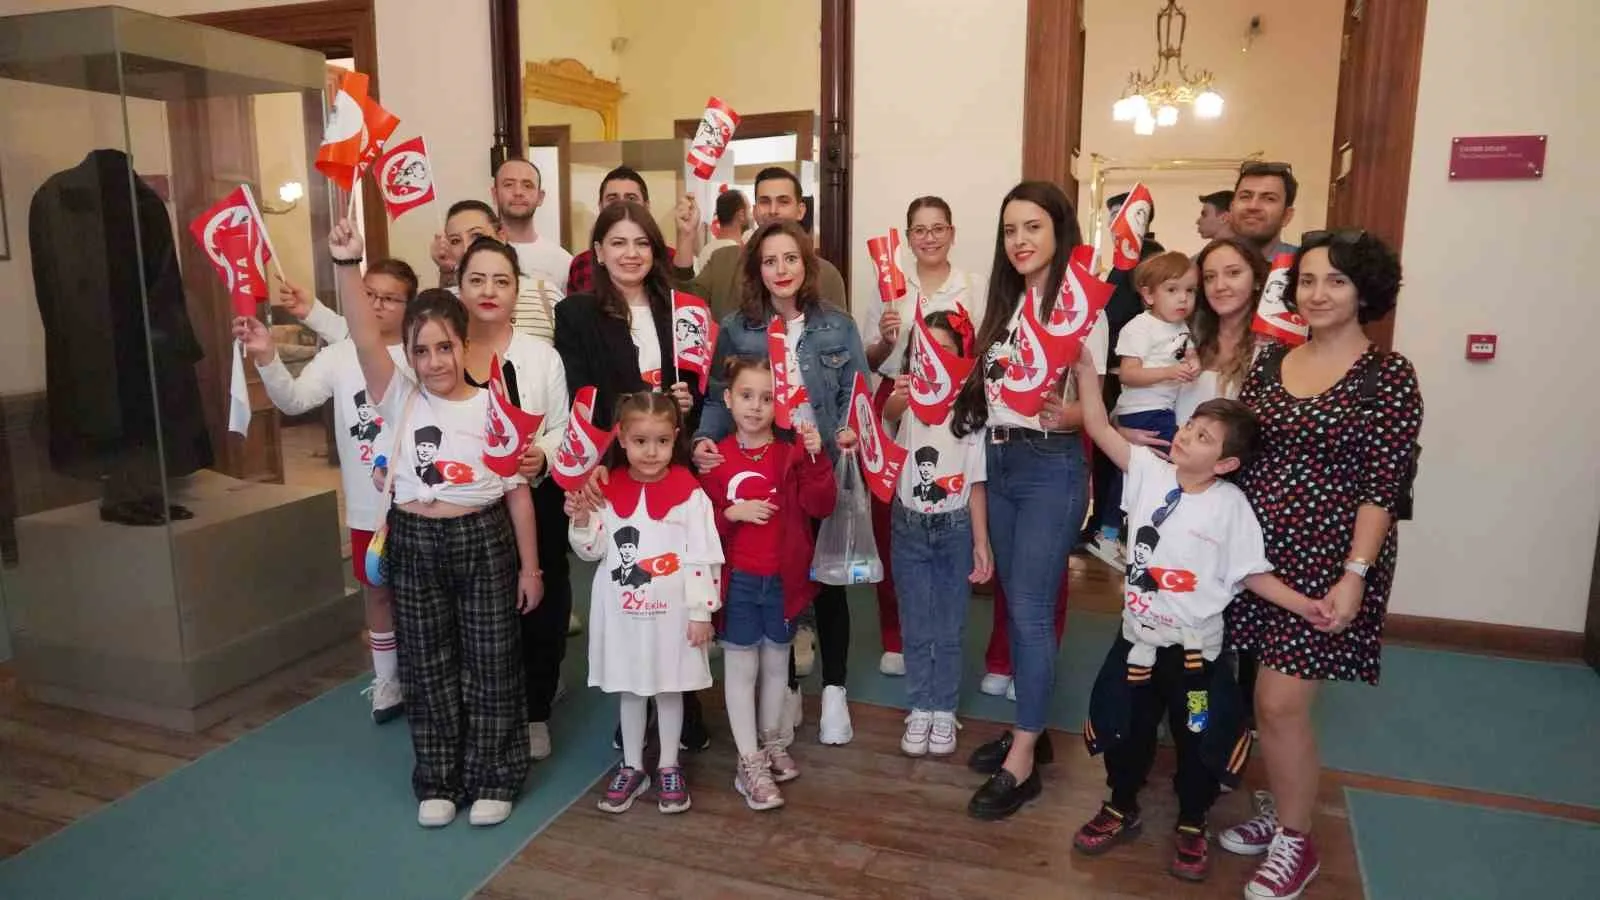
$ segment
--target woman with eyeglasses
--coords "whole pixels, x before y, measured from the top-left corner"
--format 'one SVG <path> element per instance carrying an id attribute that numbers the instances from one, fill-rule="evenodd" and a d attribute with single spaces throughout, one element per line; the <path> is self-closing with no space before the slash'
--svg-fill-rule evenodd
<path id="1" fill-rule="evenodd" d="M 1072 252 L 1082 241 L 1073 207 L 1059 187 L 1046 182 L 1028 181 L 1015 186 L 1002 201 L 983 322 L 976 336 L 978 362 L 956 400 L 953 430 L 958 437 L 988 428 L 987 479 L 990 531 L 997 571 L 1008 592 L 1007 625 L 1015 661 L 1016 726 L 974 752 L 968 767 L 991 776 L 969 801 L 968 814 L 983 819 L 1005 819 L 1042 793 L 1039 765 L 1053 761 L 1053 749 L 1045 727 L 1055 676 L 1056 641 L 1053 628 L 1056 597 L 1087 506 L 1087 466 L 1082 432 L 1082 414 L 1072 377 L 1048 387 L 1042 411 L 1026 416 L 1008 404 L 1006 386 L 1026 381 L 1033 365 L 1019 339 L 1025 302 L 1033 302 L 1040 321 L 1050 320 Z M 1097 318 L 1082 347 L 1102 374 L 1107 356 L 1107 332 L 1103 316 Z"/>
<path id="2" fill-rule="evenodd" d="M 1310 327 L 1310 340 L 1292 350 L 1274 344 L 1262 352 L 1242 387 L 1240 399 L 1255 410 L 1261 423 L 1262 451 L 1240 481 L 1262 524 L 1268 558 L 1283 581 L 1317 602 L 1319 626 L 1246 592 L 1228 610 L 1229 645 L 1257 656 L 1261 669 L 1255 691 L 1256 722 L 1271 792 L 1253 819 L 1220 834 L 1219 844 L 1233 853 L 1267 856 L 1246 888 L 1246 897 L 1274 900 L 1298 897 L 1318 872 L 1318 857 L 1310 836 L 1321 770 L 1311 712 L 1322 681 L 1379 681 L 1383 623 L 1397 558 L 1395 519 L 1407 508 L 1423 405 L 1415 370 L 1405 357 L 1373 346 L 1362 327 L 1392 311 L 1401 281 L 1400 260 L 1382 241 L 1363 232 L 1309 232 L 1289 274 L 1289 296 Z"/>
<path id="3" fill-rule="evenodd" d="M 929 195 L 912 200 L 906 212 L 906 231 L 911 259 L 897 261 L 905 275 L 908 289 L 904 298 L 889 306 L 877 301 L 878 325 L 873 341 L 865 348 L 868 366 L 882 376 L 873 404 L 880 415 L 898 376 L 905 373 L 911 328 L 905 326 L 918 311 L 914 308 L 920 299 L 922 316 L 944 311 L 957 315 L 951 321 L 970 330 L 983 319 L 986 286 L 984 277 L 955 267 L 948 257 L 957 237 L 951 208 L 943 198 Z M 883 653 L 879 667 L 884 675 L 899 676 L 905 675 L 902 640 L 893 576 L 889 564 L 890 506 L 873 498 L 871 504 L 875 540 L 884 568 L 884 579 L 876 585 Z"/>

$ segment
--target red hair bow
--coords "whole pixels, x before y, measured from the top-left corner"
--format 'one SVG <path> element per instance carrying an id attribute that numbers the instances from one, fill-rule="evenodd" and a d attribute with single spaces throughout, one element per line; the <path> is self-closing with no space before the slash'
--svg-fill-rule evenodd
<path id="1" fill-rule="evenodd" d="M 959 306 L 947 314 L 948 321 L 951 327 L 960 337 L 963 356 L 970 357 L 973 353 L 975 337 L 973 325 L 969 315 L 964 308 Z"/>

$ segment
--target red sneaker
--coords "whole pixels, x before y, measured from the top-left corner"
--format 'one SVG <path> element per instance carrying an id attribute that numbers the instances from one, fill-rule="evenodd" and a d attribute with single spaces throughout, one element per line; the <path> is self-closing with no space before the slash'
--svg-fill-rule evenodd
<path id="1" fill-rule="evenodd" d="M 1245 896 L 1251 900 L 1297 900 L 1320 871 L 1320 863 L 1309 835 L 1280 827 L 1272 840 L 1267 857 L 1245 889 Z"/>
<path id="2" fill-rule="evenodd" d="M 1137 816 L 1130 818 L 1107 803 L 1103 803 L 1098 813 L 1077 831 L 1073 841 L 1075 848 L 1088 855 L 1100 855 L 1120 844 L 1136 838 L 1142 830 L 1142 822 Z"/>
<path id="3" fill-rule="evenodd" d="M 1175 852 L 1173 860 L 1169 867 L 1170 874 L 1182 880 L 1197 882 L 1204 881 L 1209 873 L 1208 839 L 1204 826 L 1181 825 L 1176 828 L 1175 839 Z"/>

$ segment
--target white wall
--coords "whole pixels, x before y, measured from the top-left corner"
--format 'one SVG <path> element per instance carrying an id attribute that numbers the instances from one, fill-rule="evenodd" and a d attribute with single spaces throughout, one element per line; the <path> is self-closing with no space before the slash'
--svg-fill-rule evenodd
<path id="1" fill-rule="evenodd" d="M 904 233 L 904 211 L 910 200 L 924 194 L 939 194 L 951 204 L 958 236 L 951 255 L 956 266 L 988 275 L 1001 197 L 1020 180 L 1027 0 L 995 0 L 981 4 L 955 0 L 875 0 L 855 5 L 855 80 L 852 191 L 853 246 L 851 297 L 856 317 L 864 323 L 870 301 L 876 297 L 874 267 L 866 252 L 866 238 L 897 226 Z"/>
<path id="2" fill-rule="evenodd" d="M 1209 69 L 1216 75 L 1215 89 L 1225 97 L 1224 115 L 1215 120 L 1198 120 L 1183 106 L 1179 124 L 1144 137 L 1133 134 L 1132 125 L 1111 120 L 1111 106 L 1121 95 L 1131 70 L 1151 72 L 1155 57 L 1154 16 L 1160 4 L 1151 0 L 1086 0 L 1087 37 L 1080 204 L 1089 203 L 1090 152 L 1123 159 L 1155 158 L 1240 157 L 1261 150 L 1269 159 L 1293 162 L 1301 186 L 1291 235 L 1321 227 L 1325 221 L 1344 0 L 1214 0 L 1186 4 L 1189 14 L 1183 61 L 1192 69 Z M 1158 239 L 1169 249 L 1195 253 L 1204 245 L 1193 226 L 1199 210 L 1198 195 L 1233 187 L 1234 173 L 1225 171 L 1185 173 L 1119 174 L 1107 177 L 1106 195 L 1118 193 L 1141 179 L 1151 188 L 1158 212 L 1155 227 Z M 1249 19 L 1256 14 L 1262 17 L 1263 34 L 1243 53 Z M 1081 220 L 1087 236 L 1091 219 L 1085 214 Z"/>
<path id="3" fill-rule="evenodd" d="M 1473 4 L 1429 3 L 1404 244 L 1405 286 L 1397 316 L 1396 345 L 1419 369 L 1426 404 L 1416 521 L 1402 527 L 1399 583 L 1392 607 L 1396 612 L 1575 631 L 1583 629 L 1600 512 L 1600 420 L 1592 394 L 1600 378 L 1600 311 L 1593 286 L 1594 208 L 1600 185 L 1591 150 L 1600 140 L 1600 118 L 1586 91 L 1600 79 L 1600 61 L 1589 44 L 1600 23 L 1600 5 L 1588 0 L 1548 0 L 1534 16 L 1517 0 L 1482 0 Z M 1452 136 L 1549 133 L 1546 175 L 1540 181 L 1451 183 L 1446 176 Z M 1466 333 L 1498 332 L 1499 359 L 1482 365 L 1464 361 Z"/>

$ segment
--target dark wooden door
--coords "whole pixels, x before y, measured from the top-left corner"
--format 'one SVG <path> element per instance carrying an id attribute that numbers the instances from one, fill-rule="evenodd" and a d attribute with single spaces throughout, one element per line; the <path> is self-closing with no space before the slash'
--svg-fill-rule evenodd
<path id="1" fill-rule="evenodd" d="M 1084 0 L 1029 0 L 1026 42 L 1022 177 L 1059 184 L 1076 206 L 1078 201 L 1079 184 L 1074 167 L 1081 143 L 1085 46 Z"/>
<path id="2" fill-rule="evenodd" d="M 1427 0 L 1346 0 L 1327 217 L 1328 228 L 1365 228 L 1399 251 L 1403 237 Z M 1393 314 L 1367 327 L 1372 340 L 1387 348 L 1392 344 Z"/>

